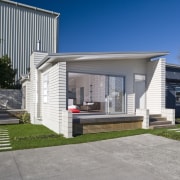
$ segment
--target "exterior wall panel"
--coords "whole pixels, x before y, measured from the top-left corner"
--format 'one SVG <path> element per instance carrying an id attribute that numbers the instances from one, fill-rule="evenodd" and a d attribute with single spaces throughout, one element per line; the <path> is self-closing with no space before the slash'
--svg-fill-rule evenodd
<path id="1" fill-rule="evenodd" d="M 147 109 L 149 109 L 151 114 L 161 114 L 161 111 L 164 107 L 165 109 L 165 59 L 162 58 L 162 59 L 156 61 L 152 61 L 148 63 L 147 72 L 148 72 L 147 91 Z"/>
<path id="2" fill-rule="evenodd" d="M 27 70 L 30 66 L 30 58 L 29 58 L 31 54 L 36 48 L 37 41 L 40 40 L 41 42 L 40 50 L 44 52 L 55 53 L 57 52 L 57 29 L 58 13 L 52 13 L 28 6 L 17 3 L 5 1 L 0 1 L 0 37 L 1 41 L 0 48 L 0 56 L 7 54 L 11 59 L 14 68 L 18 70 L 17 74 L 17 78 L 19 78 L 21 74 L 26 74 Z"/>
<path id="3" fill-rule="evenodd" d="M 29 113 L 30 109 L 30 98 L 31 100 L 30 94 L 31 90 L 30 92 L 30 81 L 29 80 L 25 80 L 25 82 L 23 82 L 22 87 L 22 96 L 23 94 L 22 103 L 22 109 L 24 109 L 28 111 Z"/>
<path id="4" fill-rule="evenodd" d="M 30 75 L 30 82 L 29 87 L 30 85 L 30 91 L 29 93 L 31 98 L 29 100 L 30 108 L 29 112 L 31 113 L 31 122 L 35 124 L 36 122 L 37 124 L 38 113 L 39 113 L 37 107 L 38 104 L 36 103 L 39 103 L 39 90 L 38 92 L 39 88 L 39 81 L 37 81 L 38 71 L 36 68 L 36 66 L 39 62 L 41 60 L 48 54 L 46 53 L 37 53 L 35 52 L 31 55 L 30 60 L 30 70 L 31 68 Z M 40 108 L 39 106 L 38 108 Z"/>
<path id="5" fill-rule="evenodd" d="M 43 91 L 43 75 L 47 73 L 48 73 L 49 77 L 48 92 L 48 102 L 46 103 L 43 102 L 43 93 L 41 96 L 41 101 L 42 111 L 41 115 L 42 119 L 42 123 L 49 128 L 58 133 L 61 133 L 62 131 L 62 111 L 65 110 L 66 110 L 66 63 L 64 62 L 60 62 L 51 67 L 51 68 L 43 73 L 42 72 L 41 80 L 42 78 L 41 85 L 41 91 Z"/>

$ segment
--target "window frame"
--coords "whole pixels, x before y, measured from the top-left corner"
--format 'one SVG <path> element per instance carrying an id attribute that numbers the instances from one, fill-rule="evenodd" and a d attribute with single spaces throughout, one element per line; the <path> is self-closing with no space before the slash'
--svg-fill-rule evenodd
<path id="1" fill-rule="evenodd" d="M 49 89 L 49 73 L 47 73 L 43 75 L 43 103 L 48 103 Z"/>

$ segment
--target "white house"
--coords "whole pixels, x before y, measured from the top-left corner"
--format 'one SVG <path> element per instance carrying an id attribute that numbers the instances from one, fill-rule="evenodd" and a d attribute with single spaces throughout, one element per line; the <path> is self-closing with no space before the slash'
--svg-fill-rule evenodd
<path id="1" fill-rule="evenodd" d="M 31 115 L 31 122 L 34 124 L 42 124 L 56 132 L 64 134 L 65 137 L 72 137 L 72 124 L 73 118 L 72 113 L 68 112 L 68 106 L 73 104 L 79 106 L 81 113 L 88 112 L 89 108 L 95 112 L 101 114 L 115 114 L 116 116 L 129 115 L 137 116 L 138 115 L 143 116 L 142 128 L 149 128 L 149 114 L 161 114 L 173 123 L 174 123 L 174 111 L 165 109 L 165 58 L 160 58 L 168 53 L 162 52 L 107 53 L 82 53 L 66 54 L 62 53 L 58 54 L 51 54 L 38 52 L 34 52 L 31 56 L 30 61 L 30 74 L 22 79 L 22 84 L 24 91 L 24 107 Z M 96 105 L 94 106 L 87 106 L 89 105 Z"/>

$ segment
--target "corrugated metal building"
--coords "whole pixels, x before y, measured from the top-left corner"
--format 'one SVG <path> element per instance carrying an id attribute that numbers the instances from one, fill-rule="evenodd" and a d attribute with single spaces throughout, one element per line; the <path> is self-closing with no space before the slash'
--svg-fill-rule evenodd
<path id="1" fill-rule="evenodd" d="M 33 51 L 37 49 L 37 43 L 40 39 L 40 50 L 46 52 L 52 53 L 56 53 L 58 48 L 58 21 L 59 13 L 53 12 L 27 5 L 6 0 L 0 0 L 0 41 L 1 39 L 0 48 L 0 56 L 7 54 L 11 59 L 13 66 L 13 68 L 17 69 L 17 79 L 23 74 L 27 74 L 27 70 L 30 66 L 30 56 Z"/>
<path id="2" fill-rule="evenodd" d="M 176 117 L 180 117 L 180 67 L 179 65 L 167 64 L 166 67 L 166 108 L 170 108 L 175 109 Z"/>

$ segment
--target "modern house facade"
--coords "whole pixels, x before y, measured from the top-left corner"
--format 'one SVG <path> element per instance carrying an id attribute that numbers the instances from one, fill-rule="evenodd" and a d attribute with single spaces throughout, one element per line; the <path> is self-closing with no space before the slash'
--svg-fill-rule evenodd
<path id="1" fill-rule="evenodd" d="M 180 67 L 179 65 L 167 64 L 166 67 L 166 107 L 169 108 L 175 109 L 175 113 L 176 117 L 180 117 Z"/>
<path id="2" fill-rule="evenodd" d="M 27 74 L 28 70 L 30 67 L 30 56 L 34 50 L 41 49 L 41 51 L 52 53 L 56 53 L 58 48 L 58 18 L 60 14 L 58 13 L 23 4 L 8 0 L 0 0 L 0 56 L 7 55 L 11 58 L 12 64 L 14 69 L 17 69 L 17 75 L 16 79 L 17 81 L 22 74 Z"/>
<path id="3" fill-rule="evenodd" d="M 22 84 L 24 91 L 24 99 L 23 101 L 24 107 L 31 115 L 31 122 L 35 124 L 42 124 L 58 133 L 64 134 L 65 137 L 72 137 L 73 121 L 73 114 L 67 110 L 69 105 L 77 105 L 80 109 L 80 113 L 89 113 L 89 107 L 92 113 L 100 114 L 121 116 L 124 115 L 142 116 L 143 118 L 142 128 L 149 128 L 149 114 L 161 114 L 174 123 L 174 111 L 165 109 L 165 68 L 166 64 L 165 59 L 160 57 L 168 54 L 165 52 L 136 53 L 97 53 L 53 54 L 35 52 L 31 55 L 30 66 L 30 74 L 22 78 Z"/>

